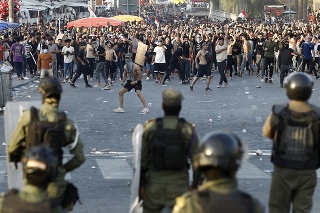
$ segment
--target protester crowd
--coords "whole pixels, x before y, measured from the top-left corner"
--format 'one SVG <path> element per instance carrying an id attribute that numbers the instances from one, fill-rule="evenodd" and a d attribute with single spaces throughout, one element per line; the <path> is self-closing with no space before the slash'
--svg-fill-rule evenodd
<path id="1" fill-rule="evenodd" d="M 196 57 L 203 46 L 208 45 L 204 53 L 210 54 L 205 60 L 206 68 L 212 71 L 218 71 L 218 63 L 222 62 L 227 64 L 220 72 L 222 78 L 226 75 L 230 80 L 237 76 L 242 77 L 253 75 L 262 77 L 262 81 L 273 83 L 273 72 L 281 72 L 281 63 L 284 57 L 289 57 L 290 62 L 288 71 L 304 71 L 314 74 L 318 79 L 318 71 L 319 57 L 318 53 L 320 37 L 319 28 L 313 21 L 303 21 L 284 18 L 275 20 L 273 24 L 264 21 L 260 18 L 233 21 L 229 20 L 222 21 L 188 16 L 183 13 L 169 14 L 162 18 L 156 13 L 164 13 L 162 6 L 157 7 L 153 6 L 151 12 L 146 14 L 141 22 L 128 22 L 123 26 L 107 26 L 100 28 L 80 28 L 68 29 L 65 25 L 59 32 L 54 21 L 42 27 L 27 27 L 23 24 L 20 30 L 4 35 L 0 47 L 0 57 L 1 61 L 8 60 L 14 67 L 14 74 L 21 80 L 40 74 L 41 70 L 52 70 L 52 74 L 62 78 L 64 82 L 70 81 L 82 65 L 89 82 L 96 78 L 100 79 L 99 75 L 106 76 L 105 88 L 109 89 L 116 79 L 122 80 L 123 67 L 125 63 L 124 56 L 128 53 L 133 53 L 133 62 L 137 52 L 138 42 L 142 42 L 148 46 L 145 56 L 145 63 L 142 67 L 143 75 L 147 75 L 144 80 L 152 79 L 165 85 L 163 79 L 158 76 L 157 71 L 161 74 L 162 70 L 154 70 L 156 63 L 153 57 L 158 58 L 161 53 L 156 54 L 155 50 L 157 46 L 164 46 L 164 61 L 163 74 L 167 74 L 166 82 L 177 75 L 183 84 L 191 84 L 193 76 L 197 76 L 198 71 Z M 96 72 L 97 65 L 103 57 L 97 55 L 98 50 L 103 53 L 108 47 L 108 43 L 115 53 L 109 65 Z M 216 52 L 219 46 L 227 46 L 221 53 Z M 65 34 L 64 38 L 56 39 L 59 33 Z M 282 51 L 286 48 L 294 49 L 294 52 Z M 209 77 L 210 73 L 206 71 L 204 75 Z M 83 61 L 78 57 L 81 52 Z M 101 86 L 100 80 L 96 86 Z M 218 61 L 216 55 L 220 55 Z M 221 86 L 220 81 L 217 87 Z M 197 60 L 201 60 L 201 56 Z"/>

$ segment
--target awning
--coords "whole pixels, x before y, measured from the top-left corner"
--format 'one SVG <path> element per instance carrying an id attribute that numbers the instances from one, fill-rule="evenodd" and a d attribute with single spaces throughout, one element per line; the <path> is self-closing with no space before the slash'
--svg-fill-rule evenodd
<path id="1" fill-rule="evenodd" d="M 91 18 L 85 18 L 76 20 L 68 23 L 67 26 L 68 28 L 75 27 L 99 27 L 111 25 L 112 26 L 119 26 L 124 25 L 124 22 L 113 18 L 99 17 Z"/>

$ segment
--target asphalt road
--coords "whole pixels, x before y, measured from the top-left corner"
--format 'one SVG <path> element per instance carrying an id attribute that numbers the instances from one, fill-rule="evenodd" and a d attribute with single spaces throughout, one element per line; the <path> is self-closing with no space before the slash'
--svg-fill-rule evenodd
<path id="1" fill-rule="evenodd" d="M 143 77 L 143 87 L 142 91 L 151 112 L 143 116 L 138 113 L 144 108 L 134 92 L 125 93 L 124 105 L 125 113 L 115 113 L 111 110 L 119 107 L 118 93 L 121 88 L 119 81 L 115 82 L 110 91 L 106 91 L 100 88 L 85 88 L 84 80 L 80 79 L 76 82 L 77 88 L 71 88 L 67 83 L 63 85 L 63 94 L 60 108 L 68 113 L 68 117 L 76 122 L 81 132 L 81 138 L 85 145 L 86 162 L 82 167 L 67 175 L 67 179 L 77 185 L 80 191 L 81 200 L 83 204 L 76 206 L 74 212 L 128 212 L 129 207 L 130 187 L 132 172 L 132 157 L 131 130 L 138 123 L 143 123 L 147 120 L 164 115 L 161 106 L 161 93 L 165 88 L 173 87 L 181 91 L 184 96 L 182 111 L 180 115 L 190 121 L 196 124 L 197 130 L 200 137 L 212 130 L 226 130 L 238 134 L 248 148 L 250 156 L 243 163 L 242 167 L 238 174 L 240 188 L 257 197 L 263 204 L 267 205 L 271 178 L 270 174 L 273 169 L 270 159 L 271 142 L 263 138 L 261 131 L 264 120 L 270 112 L 273 104 L 284 103 L 288 101 L 285 94 L 285 90 L 279 87 L 279 73 L 274 74 L 274 84 L 266 84 L 256 77 L 246 75 L 242 78 L 234 78 L 226 88 L 216 88 L 219 78 L 218 73 L 214 73 L 214 77 L 211 84 L 212 92 L 205 91 L 205 81 L 199 80 L 194 87 L 194 91 L 190 93 L 188 85 L 181 85 L 176 77 L 164 87 L 151 81 L 147 81 Z M 37 83 L 31 81 L 22 87 L 17 87 L 14 96 L 14 100 L 19 101 L 42 100 L 37 90 Z M 0 149 L 0 191 L 7 191 L 7 178 L 5 174 L 5 145 L 3 116 L 0 116 L 0 141 L 2 145 Z M 320 106 L 320 83 L 316 81 L 312 97 L 310 102 Z M 314 202 L 313 213 L 320 212 L 320 206 L 319 202 Z M 320 200 L 320 189 L 318 186 L 313 200 Z M 257 149 L 262 150 L 263 156 L 254 155 Z M 94 85 L 95 81 L 90 83 Z"/>

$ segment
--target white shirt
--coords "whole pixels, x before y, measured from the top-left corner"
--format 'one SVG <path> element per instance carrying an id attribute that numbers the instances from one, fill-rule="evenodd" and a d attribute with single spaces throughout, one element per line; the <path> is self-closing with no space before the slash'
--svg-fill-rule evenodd
<path id="1" fill-rule="evenodd" d="M 71 53 L 74 53 L 74 49 L 71 45 L 69 48 L 66 46 L 65 45 L 62 49 L 62 51 L 65 55 L 64 56 L 64 63 L 69 63 L 73 62 L 74 58 L 74 55 L 66 55 L 66 53 L 67 51 Z"/>
<path id="2" fill-rule="evenodd" d="M 314 46 L 315 57 L 319 57 L 318 50 L 317 50 L 319 45 L 320 45 L 319 41 L 318 43 L 317 41 L 316 44 Z"/>
<path id="3" fill-rule="evenodd" d="M 226 48 L 226 50 L 224 50 L 220 53 L 216 53 L 216 58 L 217 62 L 221 62 L 227 59 L 227 44 L 225 40 L 224 43 L 222 46 L 218 44 L 215 48 L 216 51 L 219 50 Z"/>
<path id="4" fill-rule="evenodd" d="M 155 54 L 156 52 L 154 63 L 166 63 L 165 56 L 165 52 L 163 46 L 159 47 L 161 46 L 156 46 L 154 49 Z"/>

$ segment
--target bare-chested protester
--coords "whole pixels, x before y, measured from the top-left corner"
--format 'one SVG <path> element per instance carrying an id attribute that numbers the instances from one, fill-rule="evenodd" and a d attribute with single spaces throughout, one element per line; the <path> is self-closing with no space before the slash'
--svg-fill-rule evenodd
<path id="1" fill-rule="evenodd" d="M 195 65 L 197 69 L 197 73 L 194 77 L 192 82 L 190 86 L 190 91 L 193 91 L 193 87 L 194 85 L 201 76 L 202 78 L 205 74 L 207 78 L 205 91 L 213 91 L 209 88 L 212 77 L 211 70 L 209 66 L 208 60 L 210 60 L 210 55 L 208 51 L 208 45 L 205 41 L 202 45 L 202 49 L 198 52 L 195 58 Z"/>
<path id="2" fill-rule="evenodd" d="M 118 55 L 117 57 L 116 53 L 112 47 L 112 43 L 109 41 L 107 41 L 106 44 L 105 54 L 106 64 L 106 76 L 107 78 L 110 77 L 110 83 L 109 81 L 105 89 L 110 89 L 110 85 L 112 84 L 111 79 L 112 81 L 112 77 L 116 71 L 117 65 L 116 67 L 116 63 L 118 60 Z"/>
<path id="3" fill-rule="evenodd" d="M 121 83 L 121 84 L 125 82 L 126 81 L 125 85 L 123 86 L 119 92 L 119 97 L 120 107 L 116 109 L 112 110 L 115 112 L 120 113 L 126 112 L 124 110 L 123 104 L 124 100 L 124 93 L 133 89 L 135 89 L 135 91 L 137 95 L 141 101 L 144 107 L 140 114 L 144 114 L 149 113 L 146 102 L 143 96 L 141 91 L 142 89 L 142 84 L 141 80 L 142 76 L 141 70 L 139 65 L 133 63 L 132 58 L 132 54 L 126 54 L 125 57 L 125 61 L 126 63 L 124 67 L 123 79 Z"/>

